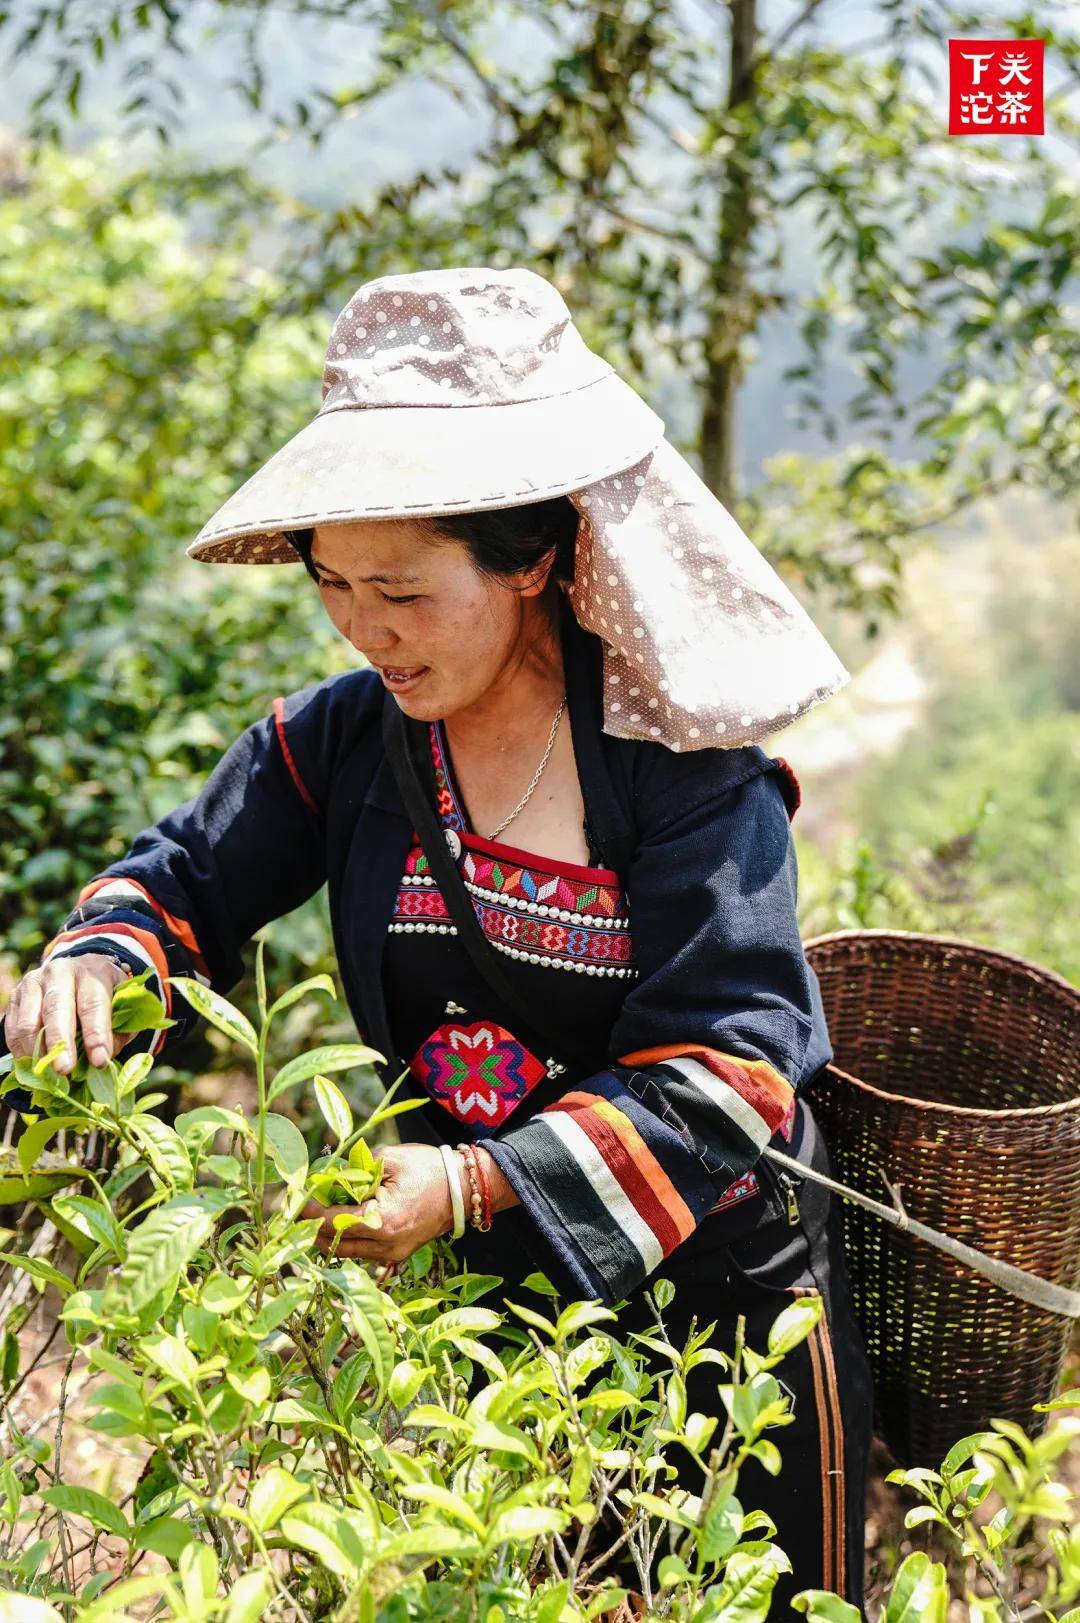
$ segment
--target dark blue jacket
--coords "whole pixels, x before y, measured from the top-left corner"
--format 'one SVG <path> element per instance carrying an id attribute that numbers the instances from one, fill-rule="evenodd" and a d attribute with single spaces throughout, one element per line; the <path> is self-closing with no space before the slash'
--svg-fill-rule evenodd
<path id="1" fill-rule="evenodd" d="M 658 743 L 613 738 L 601 730 L 601 641 L 580 627 L 562 599 L 562 640 L 572 738 L 589 829 L 606 865 L 624 881 L 638 969 L 610 1035 L 609 1068 L 569 1087 L 554 1104 L 484 1140 L 523 1203 L 494 1218 L 493 1228 L 515 1229 L 537 1265 L 568 1293 L 615 1302 L 651 1275 L 675 1246 L 685 1243 L 722 1192 L 754 1166 L 802 1091 L 831 1055 L 816 979 L 805 960 L 796 918 L 796 866 L 790 831 L 791 779 L 783 764 L 754 747 L 675 752 Z M 382 706 L 396 703 L 373 668 L 337 675 L 281 698 L 231 744 L 198 795 L 137 835 L 126 855 L 89 880 L 66 924 L 42 956 L 114 947 L 135 969 L 199 976 L 224 995 L 243 975 L 242 949 L 259 927 L 297 907 L 327 883 L 335 946 L 344 995 L 363 1039 L 387 1057 L 395 1053 L 380 984 L 380 957 L 413 829 L 382 745 Z M 144 1042 L 160 1053 L 177 1042 L 195 1018 L 185 1000 L 162 989 L 177 1027 Z M 416 1110 L 403 1119 L 406 1139 L 428 1137 Z"/>

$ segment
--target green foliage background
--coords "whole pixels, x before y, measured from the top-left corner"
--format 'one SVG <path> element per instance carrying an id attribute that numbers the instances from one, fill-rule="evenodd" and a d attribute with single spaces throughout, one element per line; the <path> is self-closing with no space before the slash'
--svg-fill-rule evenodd
<path id="1" fill-rule="evenodd" d="M 317 317 L 291 315 L 288 292 L 247 252 L 259 203 L 240 221 L 235 183 L 199 199 L 202 241 L 192 241 L 181 195 L 165 182 L 119 179 L 113 150 L 100 149 L 79 158 L 46 151 L 0 202 L 0 592 L 4 631 L 0 662 L 7 699 L 0 725 L 0 949 L 19 973 L 35 961 L 90 875 L 123 854 L 135 833 L 193 794 L 230 741 L 281 694 L 348 665 L 303 572 L 199 568 L 183 550 L 208 513 L 311 414 L 325 341 Z M 327 950 L 317 903 L 310 928 L 293 933 L 289 948 L 311 960 Z"/>
<path id="2" fill-rule="evenodd" d="M 215 570 L 188 560 L 183 548 L 220 501 L 309 418 L 316 406 L 325 336 L 336 304 L 322 308 L 264 263 L 259 237 L 272 220 L 273 198 L 233 171 L 190 184 L 176 167 L 124 176 L 115 144 L 72 155 L 48 147 L 12 166 L 0 203 L 0 662 L 7 698 L 0 724 L 0 962 L 14 978 L 35 961 L 91 874 L 122 854 L 138 830 L 196 792 L 226 745 L 282 693 L 352 664 L 355 656 L 332 631 L 302 570 Z M 807 932 L 857 924 L 946 929 L 983 938 L 1076 976 L 1080 836 L 1077 819 L 1080 594 L 1066 536 L 1014 536 L 991 557 L 985 543 L 962 536 L 951 544 L 959 576 L 909 591 L 900 618 L 931 692 L 903 744 L 838 776 L 809 774 L 806 788 L 825 812 L 801 838 Z M 837 593 L 827 546 L 808 578 L 806 555 L 772 550 L 855 668 L 866 656 L 867 607 L 857 593 Z M 325 898 L 318 897 L 275 933 L 275 942 L 313 968 L 330 966 Z M 960 632 L 940 606 L 968 570 L 980 575 L 983 615 L 977 630 Z M 798 731 L 784 749 L 800 765 Z"/>

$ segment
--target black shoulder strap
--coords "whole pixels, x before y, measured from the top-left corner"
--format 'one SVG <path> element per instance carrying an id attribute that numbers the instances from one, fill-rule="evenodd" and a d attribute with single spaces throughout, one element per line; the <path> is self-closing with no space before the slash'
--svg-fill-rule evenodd
<path id="1" fill-rule="evenodd" d="M 587 1058 L 563 1029 L 555 1037 L 534 1025 L 532 1008 L 515 986 L 481 928 L 472 900 L 446 843 L 445 833 L 435 813 L 435 784 L 428 743 L 427 724 L 406 717 L 392 695 L 387 695 L 383 713 L 383 737 L 396 781 L 432 871 L 463 944 L 483 978 L 515 1014 L 515 1033 L 541 1059 L 554 1050 L 586 1071 L 594 1068 L 594 1057 Z"/>

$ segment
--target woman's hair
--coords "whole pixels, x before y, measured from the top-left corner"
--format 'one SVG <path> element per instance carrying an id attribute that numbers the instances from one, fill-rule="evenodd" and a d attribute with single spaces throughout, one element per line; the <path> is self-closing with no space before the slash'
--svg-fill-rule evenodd
<path id="1" fill-rule="evenodd" d="M 580 515 L 567 495 L 534 503 L 506 508 L 456 514 L 436 515 L 417 521 L 434 542 L 443 539 L 462 541 L 467 547 L 475 567 L 482 573 L 492 577 L 505 576 L 537 566 L 554 545 L 555 549 L 553 572 L 558 579 L 573 580 L 576 537 Z M 311 559 L 314 529 L 283 531 L 314 580 L 318 578 Z"/>

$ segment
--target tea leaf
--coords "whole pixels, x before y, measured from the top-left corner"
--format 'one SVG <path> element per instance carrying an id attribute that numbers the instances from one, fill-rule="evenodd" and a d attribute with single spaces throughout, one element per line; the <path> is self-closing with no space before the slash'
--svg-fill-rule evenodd
<path id="1" fill-rule="evenodd" d="M 28 1200 L 41 1200 L 72 1184 L 90 1176 L 88 1170 L 78 1165 L 70 1165 L 60 1155 L 39 1154 L 33 1169 L 26 1173 L 19 1167 L 15 1151 L 3 1146 L 0 1150 L 0 1205 L 20 1204 Z"/>
<path id="2" fill-rule="evenodd" d="M 175 1562 L 184 1548 L 195 1536 L 189 1523 L 166 1514 L 136 1527 L 134 1541 L 136 1548 L 149 1550 Z"/>
<path id="3" fill-rule="evenodd" d="M 883 1623 L 946 1623 L 949 1598 L 944 1565 L 932 1561 L 924 1551 L 915 1551 L 904 1559 L 894 1578 L 884 1614 Z"/>
<path id="4" fill-rule="evenodd" d="M 68 1296 L 75 1288 L 73 1283 L 43 1258 L 0 1251 L 0 1259 L 23 1271 L 42 1284 L 50 1283 L 60 1290 L 62 1295 Z"/>
<path id="5" fill-rule="evenodd" d="M 425 1107 L 429 1101 L 425 1099 L 407 1099 L 385 1107 L 381 1106 L 368 1118 L 363 1127 L 362 1132 L 368 1132 L 386 1120 L 403 1113 Z"/>
<path id="6" fill-rule="evenodd" d="M 88 1521 L 94 1526 L 119 1536 L 130 1542 L 133 1536 L 132 1529 L 125 1516 L 111 1500 L 91 1489 L 60 1484 L 44 1490 L 41 1494 L 42 1500 L 66 1514 L 77 1515 Z"/>
<path id="7" fill-rule="evenodd" d="M 357 1352 L 347 1359 L 338 1372 L 334 1380 L 333 1387 L 334 1408 L 340 1416 L 347 1417 L 355 1402 L 357 1395 L 363 1384 L 365 1374 L 369 1364 L 369 1355 L 365 1352 Z"/>
<path id="8" fill-rule="evenodd" d="M 307 1146 L 301 1133 L 292 1121 L 277 1113 L 268 1113 L 265 1117 L 265 1136 L 266 1148 L 283 1179 L 290 1184 L 302 1183 L 307 1174 L 308 1162 Z"/>
<path id="9" fill-rule="evenodd" d="M 160 1179 L 179 1191 L 190 1189 L 195 1181 L 189 1152 L 178 1134 L 166 1123 L 156 1116 L 142 1112 L 128 1118 L 128 1130 L 141 1146 L 148 1162 Z"/>
<path id="10" fill-rule="evenodd" d="M 725 1496 L 718 1493 L 705 1517 L 704 1523 L 697 1533 L 697 1543 L 702 1559 L 707 1562 L 718 1562 L 723 1560 L 738 1542 L 742 1532 L 743 1510 L 739 1500 L 732 1495 Z"/>
<path id="11" fill-rule="evenodd" d="M 347 1585 L 353 1586 L 358 1582 L 365 1553 L 344 1517 L 325 1504 L 305 1504 L 282 1519 L 280 1526 L 281 1533 L 287 1541 L 307 1551 Z"/>
<path id="12" fill-rule="evenodd" d="M 567 1338 L 577 1330 L 599 1322 L 617 1320 L 617 1314 L 599 1303 L 593 1302 L 578 1302 L 570 1305 L 560 1314 L 555 1328 L 558 1339 L 562 1340 Z"/>
<path id="13" fill-rule="evenodd" d="M 185 1599 L 190 1612 L 195 1616 L 202 1616 L 206 1609 L 206 1603 L 212 1600 L 217 1588 L 219 1563 L 215 1552 L 207 1545 L 193 1541 L 181 1553 L 178 1565 Z"/>
<path id="14" fill-rule="evenodd" d="M 941 1464 L 941 1475 L 948 1483 L 960 1469 L 976 1452 L 995 1440 L 995 1433 L 991 1431 L 982 1431 L 961 1437 L 949 1450 Z"/>
<path id="15" fill-rule="evenodd" d="M 283 1290 L 279 1295 L 266 1299 L 250 1327 L 251 1334 L 260 1339 L 272 1333 L 292 1312 L 302 1310 L 309 1303 L 312 1293 L 312 1286 L 294 1286 Z"/>
<path id="16" fill-rule="evenodd" d="M 555 1324 L 544 1316 L 537 1313 L 530 1309 L 507 1300 L 506 1306 L 530 1325 L 545 1332 L 554 1340 L 557 1334 Z"/>
<path id="17" fill-rule="evenodd" d="M 265 969 L 265 956 L 266 940 L 263 936 L 258 942 L 255 960 L 255 972 L 257 1003 L 261 1019 L 265 1021 L 266 1015 L 267 995 Z"/>
<path id="18" fill-rule="evenodd" d="M 1080 1387 L 1074 1387 L 1057 1394 L 1052 1400 L 1033 1404 L 1032 1409 L 1039 1411 L 1046 1411 L 1061 1408 L 1069 1408 L 1080 1405 Z M 1059 1623 L 1066 1623 L 1071 1613 L 1061 1619 Z M 1077 1612 L 1077 1623 L 1080 1623 L 1080 1612 Z"/>
<path id="19" fill-rule="evenodd" d="M 411 1360 L 403 1360 L 396 1365 L 390 1377 L 388 1385 L 388 1394 L 391 1402 L 397 1409 L 403 1409 L 412 1402 L 426 1377 L 433 1372 L 431 1366 L 422 1366 Z"/>
<path id="20" fill-rule="evenodd" d="M 143 1350 L 150 1359 L 164 1374 L 177 1380 L 185 1387 L 194 1387 L 198 1368 L 197 1361 L 187 1346 L 177 1336 L 162 1332 L 144 1337 L 141 1344 Z"/>
<path id="21" fill-rule="evenodd" d="M 80 1603 L 79 1623 L 115 1623 L 130 1616 L 124 1609 L 127 1602 L 147 1596 L 171 1591 L 168 1575 L 158 1573 L 124 1581 L 110 1588 L 102 1598 L 84 1609 Z"/>
<path id="22" fill-rule="evenodd" d="M 496 1450 L 511 1453 L 538 1467 L 539 1459 L 535 1445 L 525 1432 L 507 1424 L 484 1420 L 475 1427 L 468 1440 L 468 1447 L 477 1450 Z"/>
<path id="23" fill-rule="evenodd" d="M 131 1314 L 144 1306 L 162 1289 L 175 1282 L 212 1232 L 215 1217 L 199 1196 L 179 1197 L 156 1210 L 130 1235 L 128 1254 L 119 1279 L 109 1284 L 120 1311 Z"/>
<path id="24" fill-rule="evenodd" d="M 824 1302 L 819 1294 L 794 1302 L 780 1313 L 769 1330 L 767 1343 L 769 1354 L 775 1357 L 785 1356 L 811 1333 L 824 1312 Z"/>
<path id="25" fill-rule="evenodd" d="M 246 1017 L 222 996 L 192 978 L 181 976 L 169 977 L 169 984 L 176 987 L 197 1012 L 234 1041 L 246 1048 L 253 1055 L 257 1055 L 258 1039 L 254 1028 Z"/>
<path id="26" fill-rule="evenodd" d="M 148 969 L 138 976 L 121 983 L 114 990 L 111 1013 L 111 1025 L 114 1032 L 129 1034 L 166 1029 L 174 1026 L 178 1023 L 168 1016 L 160 998 L 145 985 L 145 978 L 150 973 Z"/>
<path id="27" fill-rule="evenodd" d="M 244 1401 L 256 1406 L 266 1402 L 271 1392 L 271 1381 L 269 1371 L 261 1366 L 242 1374 L 232 1371 L 228 1372 L 227 1379 L 230 1386 Z"/>
<path id="28" fill-rule="evenodd" d="M 256 1528 L 264 1533 L 272 1529 L 287 1511 L 306 1495 L 307 1489 L 287 1470 L 274 1466 L 260 1474 L 248 1503 L 248 1511 Z"/>
<path id="29" fill-rule="evenodd" d="M 349 1165 L 353 1170 L 370 1174 L 374 1173 L 376 1166 L 376 1161 L 368 1144 L 363 1138 L 359 1138 L 350 1148 L 348 1156 Z"/>
<path id="30" fill-rule="evenodd" d="M 484 1332 L 498 1329 L 502 1322 L 499 1314 L 492 1309 L 476 1307 L 451 1309 L 442 1315 L 430 1330 L 430 1342 L 435 1345 L 440 1341 L 454 1338 L 462 1331 Z"/>
<path id="31" fill-rule="evenodd" d="M 216 1273 L 207 1280 L 201 1291 L 200 1304 L 211 1313 L 219 1315 L 233 1312 L 249 1295 L 254 1283 L 251 1279 L 241 1280 L 233 1279 L 224 1274 Z"/>
<path id="32" fill-rule="evenodd" d="M 124 1063 L 120 1070 L 117 1085 L 118 1096 L 121 1100 L 129 1094 L 134 1093 L 146 1078 L 154 1065 L 154 1056 L 147 1052 L 132 1054 Z"/>
<path id="33" fill-rule="evenodd" d="M 105 1247 L 119 1258 L 123 1256 L 123 1235 L 110 1207 L 101 1202 L 82 1195 L 57 1195 L 52 1202 L 52 1209 L 76 1228 Z"/>
<path id="34" fill-rule="evenodd" d="M 369 1047 L 355 1044 L 338 1044 L 321 1047 L 299 1056 L 286 1064 L 275 1076 L 268 1092 L 267 1103 L 271 1102 L 285 1090 L 320 1073 L 338 1072 L 360 1066 L 369 1065 L 382 1060 L 382 1056 Z"/>
<path id="35" fill-rule="evenodd" d="M 858 1609 L 832 1592 L 818 1589 L 801 1590 L 790 1602 L 796 1610 L 807 1612 L 808 1623 L 861 1623 L 862 1615 Z M 1066 1623 L 1066 1619 L 1061 1619 L 1059 1623 Z"/>
<path id="36" fill-rule="evenodd" d="M 438 1521 L 430 1521 L 390 1539 L 381 1547 L 380 1556 L 384 1562 L 404 1556 L 427 1556 L 468 1560 L 476 1556 L 481 1547 L 476 1538 Z"/>
<path id="37" fill-rule="evenodd" d="M 88 1122 L 85 1116 L 66 1115 L 58 1117 L 48 1117 L 27 1127 L 18 1142 L 17 1148 L 19 1164 L 24 1173 L 31 1170 L 50 1139 L 62 1130 L 72 1127 L 86 1129 Z"/>
<path id="38" fill-rule="evenodd" d="M 385 1389 L 393 1362 L 393 1345 L 380 1317 L 377 1322 L 354 1303 L 348 1315 L 351 1327 L 363 1343 L 370 1357 L 371 1373 L 376 1386 L 379 1402 L 384 1397 Z"/>
<path id="39" fill-rule="evenodd" d="M 473 1507 L 464 1499 L 438 1484 L 430 1482 L 403 1485 L 400 1491 L 403 1497 L 434 1505 L 455 1521 L 459 1521 L 483 1539 L 486 1532 L 485 1525 Z"/>
<path id="40" fill-rule="evenodd" d="M 224 1623 L 256 1623 L 264 1611 L 272 1590 L 272 1577 L 266 1570 L 246 1572 L 233 1584 L 229 1592 L 228 1604 L 225 1614 Z"/>
<path id="41" fill-rule="evenodd" d="M 290 989 L 275 1001 L 268 1010 L 267 1019 L 271 1020 L 311 992 L 319 991 L 324 992 L 336 1001 L 337 991 L 333 979 L 326 973 L 305 980 Z"/>
<path id="42" fill-rule="evenodd" d="M 567 1513 L 551 1507 L 519 1505 L 509 1508 L 498 1515 L 488 1535 L 487 1544 L 489 1548 L 505 1543 L 530 1543 L 551 1533 L 561 1532 L 565 1529 L 568 1519 Z"/>
<path id="43" fill-rule="evenodd" d="M 668 1555 L 661 1560 L 658 1569 L 659 1582 L 661 1589 L 675 1587 L 678 1583 L 693 1582 L 693 1574 L 677 1556 Z"/>
<path id="44" fill-rule="evenodd" d="M 316 1101 L 325 1120 L 340 1141 L 347 1139 L 353 1131 L 353 1117 L 349 1104 L 340 1090 L 329 1078 L 323 1075 L 316 1075 L 314 1082 L 314 1090 Z"/>
<path id="45" fill-rule="evenodd" d="M 17 1592 L 0 1589 L 0 1623 L 64 1623 L 63 1615 L 52 1606 L 43 1600 Z"/>

